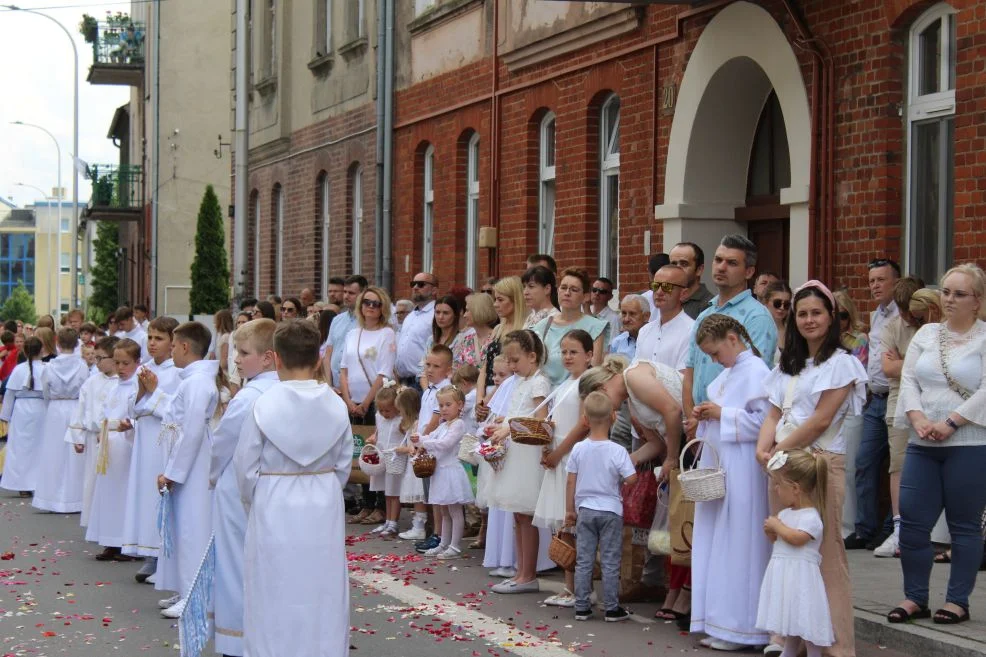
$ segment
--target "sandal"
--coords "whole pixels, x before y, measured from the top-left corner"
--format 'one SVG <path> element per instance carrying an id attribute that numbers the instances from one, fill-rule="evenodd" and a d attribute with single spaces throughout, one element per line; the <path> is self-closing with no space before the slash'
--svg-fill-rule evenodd
<path id="1" fill-rule="evenodd" d="M 934 558 L 934 563 L 939 564 L 947 564 L 951 563 L 951 550 L 947 550 L 938 554 Z"/>
<path id="2" fill-rule="evenodd" d="M 905 608 L 898 606 L 887 614 L 887 621 L 892 624 L 908 623 L 914 620 L 926 619 L 931 617 L 930 609 L 926 606 L 919 606 L 918 610 L 913 612 L 908 612 Z"/>
<path id="3" fill-rule="evenodd" d="M 940 625 L 952 625 L 962 623 L 970 620 L 970 615 L 967 609 L 964 614 L 965 615 L 960 616 L 954 612 L 946 609 L 940 609 L 935 612 L 933 620 L 934 623 Z"/>
<path id="4" fill-rule="evenodd" d="M 475 540 L 469 544 L 469 549 L 485 549 L 486 545 L 484 540 Z"/>
<path id="5" fill-rule="evenodd" d="M 677 616 L 676 615 L 677 612 L 670 608 L 661 608 L 654 614 L 654 618 L 660 620 L 664 620 L 671 621 L 676 620 Z"/>

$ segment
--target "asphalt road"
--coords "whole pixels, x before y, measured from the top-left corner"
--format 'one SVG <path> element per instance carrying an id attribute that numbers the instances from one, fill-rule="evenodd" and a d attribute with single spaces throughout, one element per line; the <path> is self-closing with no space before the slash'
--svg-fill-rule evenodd
<path id="1" fill-rule="evenodd" d="M 574 654 L 590 657 L 641 655 L 716 654 L 698 646 L 696 638 L 680 633 L 673 624 L 651 621 L 656 605 L 632 605 L 633 619 L 623 623 L 575 622 L 570 611 L 543 606 L 540 600 L 561 588 L 561 575 L 555 572 L 543 578 L 542 594 L 499 596 L 488 591 L 494 581 L 481 566 L 479 551 L 469 551 L 465 559 L 441 563 L 416 555 L 401 541 L 368 540 L 351 527 L 350 546 L 352 657 L 417 657 L 423 655 L 438 657 L 569 657 Z M 160 617 L 156 602 L 163 595 L 133 580 L 138 564 L 97 562 L 93 558 L 100 548 L 84 541 L 77 515 L 44 514 L 10 493 L 1 492 L 0 503 L 0 657 L 31 656 L 104 657 L 108 655 L 163 657 L 177 655 L 177 629 L 174 622 Z M 898 653 L 872 645 L 859 645 L 858 657 L 903 657 Z"/>

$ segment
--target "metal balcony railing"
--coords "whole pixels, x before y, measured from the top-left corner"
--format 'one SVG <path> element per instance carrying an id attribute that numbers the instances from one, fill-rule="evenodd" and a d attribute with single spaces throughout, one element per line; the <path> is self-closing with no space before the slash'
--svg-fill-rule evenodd
<path id="1" fill-rule="evenodd" d="M 145 53 L 145 25 L 141 22 L 133 21 L 123 13 L 115 16 L 107 16 L 107 21 L 97 22 L 90 19 L 84 21 L 81 27 L 85 40 L 93 46 L 93 66 L 133 65 L 143 65 Z"/>
<path id="2" fill-rule="evenodd" d="M 143 201 L 142 170 L 139 166 L 99 165 L 87 165 L 86 177 L 92 181 L 93 189 L 90 205 L 91 209 L 108 210 L 143 210 Z"/>

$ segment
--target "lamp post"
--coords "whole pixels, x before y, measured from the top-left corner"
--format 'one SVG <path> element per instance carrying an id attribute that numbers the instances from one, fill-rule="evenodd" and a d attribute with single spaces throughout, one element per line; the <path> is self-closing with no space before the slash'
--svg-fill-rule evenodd
<path id="1" fill-rule="evenodd" d="M 42 189 L 33 185 L 17 182 L 16 186 L 33 189 L 40 193 L 47 203 L 47 210 L 46 214 L 47 220 L 46 225 L 48 258 L 49 268 L 51 263 L 52 245 L 51 202 L 52 198 L 45 193 Z M 52 277 L 50 271 L 47 276 L 47 305 L 50 309 L 52 294 Z M 60 264 L 58 275 L 60 278 Z M 35 273 L 35 281 L 38 279 Z M 59 226 L 60 224 L 60 216 L 59 218 Z"/>
<path id="2" fill-rule="evenodd" d="M 14 120 L 13 125 L 34 128 L 40 130 L 49 136 L 55 145 L 58 159 L 57 185 L 58 189 L 58 237 L 57 262 L 55 262 L 54 273 L 49 272 L 49 287 L 50 289 L 50 278 L 53 274 L 56 278 L 56 319 L 60 318 L 61 310 L 61 267 L 60 263 L 61 247 L 61 218 L 63 211 L 63 197 L 61 179 L 62 164 L 60 146 L 52 133 L 44 127 L 34 124 Z M 48 242 L 49 254 L 49 270 L 51 267 L 51 246 L 52 242 L 51 227 L 49 222 L 49 238 Z M 51 297 L 49 288 L 49 301 Z M 78 217 L 74 213 L 72 217 Z"/>
<path id="3" fill-rule="evenodd" d="M 4 5 L 8 10 L 25 12 L 46 18 L 56 24 L 65 34 L 72 46 L 74 56 L 73 87 L 74 91 L 73 106 L 73 146 L 72 153 L 73 157 L 72 178 L 73 195 L 72 200 L 73 209 L 70 219 L 70 225 L 72 241 L 72 251 L 70 265 L 71 293 L 70 309 L 78 308 L 78 274 L 77 270 L 78 256 L 78 172 L 76 164 L 78 160 L 79 136 L 79 60 L 77 46 L 71 32 L 55 18 L 41 12 L 12 5 Z M 61 304 L 61 298 L 59 293 L 58 306 L 60 314 Z M 61 171 L 61 166 L 59 162 L 59 176 Z M 60 285 L 60 273 L 58 279 Z"/>

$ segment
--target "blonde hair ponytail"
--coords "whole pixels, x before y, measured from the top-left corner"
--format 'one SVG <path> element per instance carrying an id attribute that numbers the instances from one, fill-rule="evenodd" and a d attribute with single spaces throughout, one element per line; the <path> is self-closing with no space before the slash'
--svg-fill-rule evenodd
<path id="1" fill-rule="evenodd" d="M 579 394 L 581 399 L 585 399 L 590 393 L 598 390 L 614 377 L 622 374 L 630 364 L 623 355 L 611 354 L 605 357 L 601 365 L 588 369 L 579 379 Z"/>

